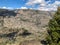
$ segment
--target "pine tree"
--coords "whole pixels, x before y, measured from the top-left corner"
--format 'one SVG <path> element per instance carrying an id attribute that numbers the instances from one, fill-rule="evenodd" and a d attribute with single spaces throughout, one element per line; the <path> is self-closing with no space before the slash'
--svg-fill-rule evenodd
<path id="1" fill-rule="evenodd" d="M 58 9 L 54 16 L 49 22 L 48 27 L 49 25 L 48 35 L 46 39 L 47 39 L 47 41 L 48 45 L 60 45 L 60 7 L 58 7 Z"/>

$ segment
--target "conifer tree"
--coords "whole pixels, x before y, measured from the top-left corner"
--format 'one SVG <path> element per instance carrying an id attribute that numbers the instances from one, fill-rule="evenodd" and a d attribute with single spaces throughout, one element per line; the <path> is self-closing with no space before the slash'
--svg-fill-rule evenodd
<path id="1" fill-rule="evenodd" d="M 58 9 L 54 16 L 49 22 L 48 27 L 49 25 L 48 35 L 46 39 L 47 39 L 47 43 L 49 44 L 46 45 L 60 45 L 60 7 L 58 7 Z"/>

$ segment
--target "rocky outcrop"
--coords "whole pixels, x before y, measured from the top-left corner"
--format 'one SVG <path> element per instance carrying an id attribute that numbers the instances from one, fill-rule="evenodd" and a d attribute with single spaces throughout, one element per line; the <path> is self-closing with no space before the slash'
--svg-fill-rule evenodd
<path id="1" fill-rule="evenodd" d="M 47 28 L 49 20 L 52 19 L 53 16 L 54 15 L 54 12 L 48 12 L 48 11 L 30 10 L 30 9 L 24 9 L 22 10 L 22 9 L 19 9 L 19 10 L 12 10 L 12 11 L 11 10 L 8 10 L 8 11 L 7 10 L 5 11 L 4 9 L 2 12 L 4 13 L 0 13 L 0 15 L 2 14 L 2 16 L 0 16 L 0 35 L 2 37 L 8 38 L 8 40 L 10 40 L 11 36 L 13 41 L 14 40 L 15 41 L 15 44 L 17 42 L 19 43 L 23 41 L 24 42 L 25 40 L 44 40 L 46 36 L 47 33 L 46 32 L 47 32 L 46 29 Z M 28 45 L 30 45 L 31 44 L 32 45 L 32 42 L 35 43 L 34 41 L 28 43 Z M 40 42 L 36 42 L 36 44 Z M 23 43 L 22 45 L 26 43 Z M 4 33 L 3 33 L 4 32 Z M 5 35 L 5 36 L 4 35 Z M 26 44 L 27 44 L 27 43 Z"/>
<path id="2" fill-rule="evenodd" d="M 9 27 L 10 25 L 10 28 L 15 28 L 13 27 L 18 28 L 26 26 L 25 27 L 27 26 L 27 28 L 29 23 L 30 27 L 32 24 L 32 26 L 36 25 L 34 26 L 41 28 L 39 27 L 46 26 L 48 23 L 50 18 L 51 20 L 52 16 L 51 12 L 37 11 L 39 10 L 34 11 L 36 10 L 19 10 L 16 16 L 15 17 L 11 16 L 9 19 L 8 17 L 4 18 L 4 25 L 5 27 Z"/>
<path id="3" fill-rule="evenodd" d="M 22 10 L 23 9 L 17 10 L 12 11 L 14 10 L 10 11 L 12 10 L 8 10 L 4 11 L 6 10 L 2 11 L 3 13 L 0 20 L 1 22 L 0 21 L 1 26 L 0 27 L 5 27 L 11 29 L 11 28 L 14 29 L 19 29 L 24 28 L 28 30 L 30 32 L 34 34 L 39 34 L 36 32 L 45 32 L 46 30 L 46 28 L 48 25 L 49 20 L 53 17 L 54 12 L 42 11 L 36 10 L 24 9 Z M 4 16 L 5 16 L 5 17 L 4 18 Z"/>

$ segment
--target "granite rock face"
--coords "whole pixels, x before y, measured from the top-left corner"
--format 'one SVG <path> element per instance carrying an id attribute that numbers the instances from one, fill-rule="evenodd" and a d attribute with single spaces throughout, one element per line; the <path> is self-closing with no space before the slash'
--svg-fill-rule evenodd
<path id="1" fill-rule="evenodd" d="M 38 32 L 42 32 L 46 31 L 46 28 L 48 25 L 49 20 L 52 19 L 52 18 L 54 14 L 54 12 L 44 11 L 35 10 L 25 9 L 21 9 L 17 10 L 2 10 L 0 14 L 1 14 L 0 19 L 0 28 L 7 28 L 12 29 L 10 28 L 15 29 L 19 29 L 24 28 L 28 30 L 30 32 L 36 34 Z"/>
<path id="2" fill-rule="evenodd" d="M 50 18 L 51 19 L 53 17 L 49 16 L 53 14 L 49 14 L 50 12 L 49 13 L 47 12 L 40 11 L 28 10 L 24 11 L 26 10 L 19 10 L 15 17 L 14 16 L 10 16 L 10 19 L 8 16 L 4 18 L 4 25 L 3 23 L 4 27 L 15 28 L 25 27 L 24 26 L 24 25 L 28 26 L 28 24 L 34 26 L 35 25 L 37 27 L 41 27 L 47 25 L 47 24 Z M 22 25 L 23 25 L 23 26 L 22 27 Z"/>
<path id="3" fill-rule="evenodd" d="M 4 10 L 0 12 L 0 36 L 2 37 L 3 35 L 3 38 L 5 34 L 5 36 L 4 40 L 7 36 L 9 40 L 12 36 L 12 39 L 15 39 L 17 41 L 15 43 L 18 41 L 20 44 L 21 40 L 25 40 L 23 41 L 28 40 L 38 40 L 36 39 L 44 40 L 45 37 L 47 33 L 46 27 L 47 28 L 49 20 L 52 19 L 53 16 L 55 12 L 43 11 L 36 10 L 24 9 L 20 9 L 16 10 Z M 20 43 L 19 41 L 20 39 Z M 4 32 L 4 33 L 3 34 L 3 32 Z M 21 38 L 21 36 L 22 36 L 22 37 Z"/>
<path id="4" fill-rule="evenodd" d="M 3 20 L 4 21 L 3 26 L 3 27 L 12 28 L 25 28 L 30 31 L 32 30 L 36 32 L 43 30 L 41 29 L 47 26 L 49 21 L 53 16 L 52 14 L 54 14 L 54 13 L 46 11 L 45 13 L 45 11 L 33 10 L 27 10 L 23 9 L 25 10 L 20 10 L 16 11 L 18 10 L 14 11 L 17 13 L 16 16 L 9 16 L 11 17 L 6 16 Z"/>

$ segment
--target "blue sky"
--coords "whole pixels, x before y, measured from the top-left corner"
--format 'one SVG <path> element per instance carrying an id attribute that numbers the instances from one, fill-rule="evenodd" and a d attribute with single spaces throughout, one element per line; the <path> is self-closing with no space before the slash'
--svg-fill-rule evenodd
<path id="1" fill-rule="evenodd" d="M 27 2 L 26 1 L 20 0 L 0 0 L 0 7 L 10 7 L 15 8 L 19 8 L 23 6 L 25 6 L 23 5 Z"/>
<path id="2" fill-rule="evenodd" d="M 48 11 L 50 8 L 50 10 L 54 10 L 55 11 L 60 4 L 60 0 L 0 0 L 0 8 L 15 9 L 15 8 L 19 9 L 17 8 L 24 9 L 28 9 L 26 8 L 35 9 Z"/>

